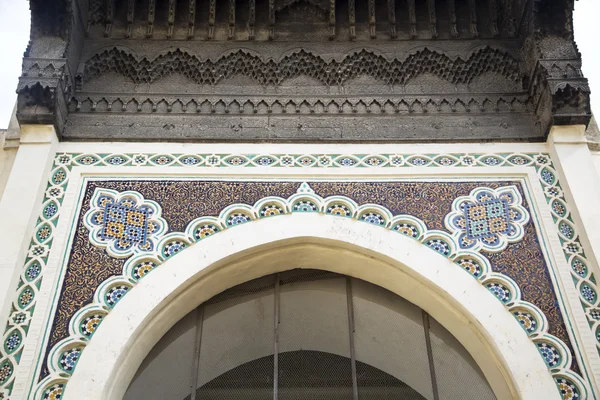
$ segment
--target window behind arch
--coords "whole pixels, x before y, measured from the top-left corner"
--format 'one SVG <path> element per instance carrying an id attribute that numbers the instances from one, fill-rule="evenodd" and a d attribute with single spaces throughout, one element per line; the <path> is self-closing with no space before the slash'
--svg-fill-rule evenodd
<path id="1" fill-rule="evenodd" d="M 284 273 L 263 277 L 232 288 L 209 300 L 178 322 L 153 348 L 142 363 L 125 395 L 124 400 L 242 400 L 376 400 L 398 399 L 419 400 L 487 400 L 495 397 L 479 368 L 461 344 L 436 321 L 413 304 L 382 288 L 357 279 L 318 270 L 293 270 Z"/>

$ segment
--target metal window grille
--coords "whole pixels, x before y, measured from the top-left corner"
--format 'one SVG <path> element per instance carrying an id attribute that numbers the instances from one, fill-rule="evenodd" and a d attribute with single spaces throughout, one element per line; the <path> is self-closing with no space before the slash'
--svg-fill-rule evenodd
<path id="1" fill-rule="evenodd" d="M 472 358 L 454 337 L 432 318 L 419 308 L 387 290 L 353 278 L 318 270 L 294 270 L 244 283 L 215 296 L 182 319 L 159 341 L 142 363 L 125 395 L 124 400 L 358 400 L 387 400 L 396 399 L 419 400 L 486 400 L 496 399 L 490 387 Z"/>

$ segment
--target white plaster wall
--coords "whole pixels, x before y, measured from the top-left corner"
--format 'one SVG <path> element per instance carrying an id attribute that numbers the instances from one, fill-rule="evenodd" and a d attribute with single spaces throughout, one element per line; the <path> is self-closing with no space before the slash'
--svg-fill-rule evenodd
<path id="1" fill-rule="evenodd" d="M 6 130 L 1 130 L 0 133 L 0 200 L 2 197 L 15 160 L 17 152 L 17 147 L 5 147 L 6 138 L 8 131 Z"/>
<path id="2" fill-rule="evenodd" d="M 594 164 L 596 168 L 596 172 L 600 177 L 600 152 L 598 151 L 594 151 L 596 152 L 591 152 L 592 157 Z"/>

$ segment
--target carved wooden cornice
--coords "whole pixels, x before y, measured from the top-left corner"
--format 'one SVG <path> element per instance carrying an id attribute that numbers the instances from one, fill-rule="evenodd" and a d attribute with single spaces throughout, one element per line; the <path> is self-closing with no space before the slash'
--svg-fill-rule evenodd
<path id="1" fill-rule="evenodd" d="M 437 109 L 448 109 L 449 115 L 463 115 L 475 127 L 507 124 L 506 116 L 496 122 L 491 116 L 500 100 L 513 104 L 515 98 L 528 107 L 508 110 L 519 115 L 520 126 L 530 117 L 532 137 L 546 134 L 553 124 L 588 123 L 591 115 L 588 83 L 581 71 L 581 58 L 573 39 L 573 0 L 446 0 L 370 0 L 359 4 L 354 0 L 270 0 L 258 3 L 254 0 L 135 0 L 31 0 L 32 20 L 31 44 L 24 58 L 22 75 L 18 87 L 18 116 L 20 123 L 53 123 L 59 132 L 75 132 L 81 116 L 69 121 L 70 115 L 92 113 L 84 118 L 103 125 L 100 103 L 106 102 L 107 109 L 143 114 L 144 104 L 151 104 L 153 119 L 170 114 L 174 108 L 195 109 L 194 115 L 201 119 L 208 100 L 212 110 L 225 110 L 222 114 L 246 114 L 236 111 L 251 103 L 252 114 L 294 111 L 299 116 L 325 115 L 331 107 L 332 114 L 356 113 L 367 119 L 371 115 L 402 113 L 406 103 L 408 115 L 434 115 Z M 245 98 L 236 93 L 227 79 L 242 77 L 268 91 L 275 88 L 267 97 Z M 377 99 L 361 88 L 350 87 L 355 80 L 368 78 L 384 86 L 370 89 L 381 94 Z M 107 74 L 117 77 L 102 90 L 94 83 Z M 323 86 L 311 95 L 312 86 L 303 87 L 306 77 Z M 207 54 L 203 49 L 209 44 L 225 49 Z M 388 49 L 396 44 L 406 49 L 406 55 Z M 299 79 L 297 89 L 291 90 L 288 82 Z M 440 89 L 439 80 L 456 87 Z M 313 51 L 308 44 L 318 43 L 319 51 Z M 342 42 L 354 47 L 339 51 Z M 132 124 L 134 117 L 122 119 L 122 123 Z M 175 83 L 160 86 L 172 76 Z M 484 114 L 487 122 L 476 123 Z M 96 50 L 88 52 L 90 42 Z M 415 43 L 411 48 L 402 43 Z"/>

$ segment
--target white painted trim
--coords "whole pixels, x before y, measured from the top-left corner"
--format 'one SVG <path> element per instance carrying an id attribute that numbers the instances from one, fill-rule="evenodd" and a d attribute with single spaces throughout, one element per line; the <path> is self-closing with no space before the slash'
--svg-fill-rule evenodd
<path id="1" fill-rule="evenodd" d="M 565 258 L 560 241 L 557 227 L 553 219 L 552 214 L 546 200 L 542 187 L 536 174 L 530 170 L 526 177 L 526 183 L 523 187 L 530 207 L 531 214 L 538 237 L 541 241 L 540 245 L 547 263 L 551 280 L 558 289 L 555 294 L 559 299 L 558 304 L 567 325 L 572 324 L 572 329 L 566 326 L 576 354 L 574 355 L 582 369 L 589 369 L 590 384 L 594 393 L 598 393 L 600 377 L 600 358 L 597 351 L 596 340 L 591 330 L 585 312 L 581 306 L 580 295 L 572 279 L 571 268 Z M 565 301 L 560 301 L 561 297 Z"/>
<path id="2" fill-rule="evenodd" d="M 137 153 L 150 152 L 158 154 L 192 153 L 209 154 L 314 154 L 434 154 L 450 152 L 455 153 L 475 153 L 479 154 L 494 153 L 510 153 L 547 152 L 546 143 L 449 143 L 427 144 L 346 144 L 329 143 L 325 144 L 283 143 L 208 143 L 204 144 L 194 143 L 175 143 L 153 142 L 144 143 L 112 142 L 61 142 L 59 151 L 64 152 L 97 153 Z"/>
<path id="3" fill-rule="evenodd" d="M 550 373 L 533 344 L 515 319 L 494 296 L 458 266 L 424 245 L 403 236 L 359 221 L 322 215 L 291 214 L 257 221 L 228 230 L 200 242 L 170 259 L 131 290 L 105 319 L 86 348 L 65 392 L 65 400 L 76 400 L 85 392 L 87 400 L 104 400 L 121 399 L 129 383 L 146 354 L 168 329 L 195 307 L 221 291 L 251 279 L 273 273 L 299 267 L 320 268 L 362 279 L 390 290 L 421 307 L 444 325 L 470 352 L 486 376 L 498 398 L 547 399 L 560 399 Z M 289 245 L 308 243 L 312 245 L 284 259 L 280 249 Z M 333 255 L 322 257 L 331 247 L 337 248 Z"/>
<path id="4" fill-rule="evenodd" d="M 4 194 L 0 201 L 0 214 L 2 218 L 0 233 L 0 321 L 7 321 L 10 313 L 10 308 L 15 297 L 15 292 L 30 243 L 39 215 L 39 206 L 42 202 L 58 141 L 54 128 L 49 125 L 22 125 L 21 146 L 17 152 L 11 172 L 6 185 Z"/>
<path id="5" fill-rule="evenodd" d="M 556 171 L 559 175 L 567 200 L 572 206 L 572 216 L 579 228 L 579 232 L 585 232 L 581 237 L 582 244 L 586 250 L 586 254 L 596 276 L 600 275 L 600 209 L 597 204 L 600 197 L 600 177 L 596 172 L 595 164 L 585 138 L 585 125 L 575 125 L 573 126 L 556 126 L 551 129 L 548 143 L 551 155 L 556 164 Z"/>
<path id="6" fill-rule="evenodd" d="M 54 232 L 54 244 L 44 271 L 44 278 L 37 298 L 36 311 L 32 319 L 28 334 L 24 344 L 25 350 L 21 358 L 19 366 L 21 373 L 17 374 L 12 394 L 13 399 L 27 399 L 28 393 L 36 386 L 31 382 L 36 382 L 43 362 L 37 360 L 44 355 L 48 342 L 46 335 L 52 327 L 52 320 L 58 305 L 59 294 L 65 277 L 64 270 L 70 254 L 72 244 L 72 238 L 75 233 L 75 224 L 77 223 L 79 211 L 82 205 L 80 197 L 85 186 L 85 179 L 75 171 L 70 174 L 64 197 L 59 220 Z"/>

